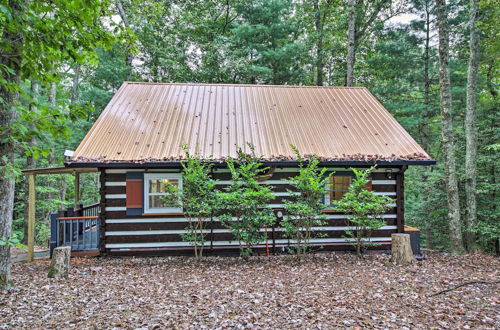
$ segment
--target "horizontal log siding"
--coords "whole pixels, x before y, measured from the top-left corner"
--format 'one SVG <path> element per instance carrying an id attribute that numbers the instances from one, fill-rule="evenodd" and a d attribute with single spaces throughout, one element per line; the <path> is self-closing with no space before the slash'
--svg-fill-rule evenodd
<path id="1" fill-rule="evenodd" d="M 188 223 L 183 216 L 178 214 L 162 215 L 126 216 L 125 179 L 127 170 L 106 170 L 102 175 L 101 191 L 103 211 L 101 218 L 103 222 L 102 227 L 104 235 L 101 242 L 102 247 L 106 247 L 106 252 L 113 255 L 134 254 L 175 254 L 175 250 L 184 255 L 190 251 L 189 243 L 183 242 L 181 235 Z M 352 245 L 343 241 L 344 232 L 347 228 L 346 216 L 338 213 L 329 213 L 326 225 L 319 231 L 327 235 L 313 243 L 319 247 L 323 246 L 323 250 L 351 249 Z M 233 237 L 221 223 L 215 220 L 207 219 L 207 254 L 211 251 L 218 253 L 224 250 L 237 252 L 237 241 L 232 241 Z M 293 190 L 293 186 L 282 181 L 297 174 L 297 169 L 292 168 L 276 169 L 272 177 L 261 184 L 272 182 L 274 197 L 272 204 L 279 207 L 284 201 L 293 198 L 287 190 Z M 397 232 L 398 218 L 398 204 L 384 216 L 386 226 L 372 235 L 374 241 L 382 244 L 378 248 L 389 248 L 391 234 Z M 387 173 L 377 172 L 373 174 L 373 191 L 379 194 L 396 198 L 396 176 L 394 172 L 390 178 Z M 267 228 L 268 244 L 278 250 L 290 245 L 290 241 L 283 236 L 282 228 Z M 225 170 L 219 170 L 214 173 L 214 179 L 224 182 L 217 185 L 218 190 L 226 187 L 231 175 Z M 263 243 L 257 251 L 265 251 Z"/>

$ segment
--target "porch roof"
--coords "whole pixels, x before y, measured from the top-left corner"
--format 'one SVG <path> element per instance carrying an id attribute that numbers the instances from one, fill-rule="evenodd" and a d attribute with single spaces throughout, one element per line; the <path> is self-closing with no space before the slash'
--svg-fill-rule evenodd
<path id="1" fill-rule="evenodd" d="M 58 166 L 56 167 L 38 168 L 30 169 L 26 169 L 22 170 L 22 173 L 27 175 L 30 174 L 37 174 L 35 175 L 44 174 L 66 174 L 85 173 L 98 172 L 98 168 L 90 167 L 74 167 L 70 168 L 63 166 Z"/>
<path id="2" fill-rule="evenodd" d="M 74 206 L 76 207 L 79 201 L 80 195 L 80 174 L 85 173 L 98 172 L 98 168 L 92 167 L 78 167 L 70 168 L 63 166 L 56 166 L 57 167 L 27 169 L 21 171 L 23 174 L 27 175 L 28 189 L 28 261 L 30 262 L 34 260 L 34 248 L 35 226 L 36 189 L 36 176 L 44 174 L 73 174 L 75 177 L 75 183 Z"/>

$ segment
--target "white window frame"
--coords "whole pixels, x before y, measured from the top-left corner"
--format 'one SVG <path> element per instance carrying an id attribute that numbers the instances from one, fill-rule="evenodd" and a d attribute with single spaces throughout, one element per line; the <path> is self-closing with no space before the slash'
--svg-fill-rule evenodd
<path id="1" fill-rule="evenodd" d="M 163 196 L 167 193 L 149 193 L 150 184 L 150 180 L 159 179 L 174 180 L 178 180 L 178 189 L 182 190 L 182 173 L 144 173 L 144 214 L 151 213 L 165 213 L 182 212 L 184 208 L 180 207 L 158 208 L 150 208 L 149 203 L 149 196 Z"/>

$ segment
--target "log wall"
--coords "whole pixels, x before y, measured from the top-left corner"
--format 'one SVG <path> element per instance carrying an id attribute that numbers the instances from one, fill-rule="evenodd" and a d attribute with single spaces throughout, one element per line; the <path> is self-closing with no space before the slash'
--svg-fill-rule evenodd
<path id="1" fill-rule="evenodd" d="M 126 216 L 126 173 L 132 171 L 146 171 L 142 169 L 101 169 L 101 252 L 111 255 L 131 255 L 192 254 L 192 249 L 188 242 L 183 242 L 181 236 L 188 224 L 186 219 L 180 213 L 133 216 Z M 391 233 L 402 232 L 404 223 L 403 212 L 403 192 L 402 179 L 405 172 L 400 168 L 378 168 L 372 177 L 372 190 L 378 194 L 385 195 L 395 199 L 394 206 L 384 217 L 386 225 L 372 235 L 373 242 L 379 243 L 377 249 L 390 249 Z M 323 250 L 347 250 L 353 248 L 346 239 L 344 231 L 348 229 L 345 215 L 336 213 L 329 213 L 327 225 L 314 228 L 325 234 L 323 238 L 317 238 L 312 241 L 317 248 Z M 234 240 L 228 229 L 223 227 L 218 221 L 209 219 L 207 225 L 207 247 L 204 253 L 212 254 L 238 253 L 238 242 Z M 268 180 L 261 183 L 272 185 L 275 198 L 270 205 L 275 211 L 282 209 L 284 200 L 292 198 L 287 190 L 294 190 L 287 179 L 297 174 L 298 168 L 278 168 Z M 267 242 L 263 242 L 255 249 L 256 253 L 265 253 L 267 244 L 267 250 L 278 253 L 286 250 L 290 243 L 283 235 L 283 230 L 278 226 L 261 230 L 267 232 Z M 218 182 L 217 188 L 221 189 L 229 184 L 230 175 L 226 169 L 215 169 L 213 176 Z M 172 169 L 163 170 L 154 169 L 147 172 L 180 172 Z M 345 173 L 346 169 L 331 169 L 337 172 L 341 171 Z"/>

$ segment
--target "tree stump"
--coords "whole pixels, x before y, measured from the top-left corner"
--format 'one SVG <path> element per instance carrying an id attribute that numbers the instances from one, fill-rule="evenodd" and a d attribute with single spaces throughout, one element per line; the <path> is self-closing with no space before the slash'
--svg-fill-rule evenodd
<path id="1" fill-rule="evenodd" d="M 392 253 L 391 262 L 400 265 L 408 265 L 412 263 L 416 260 L 413 255 L 410 242 L 410 234 L 392 234 Z"/>
<path id="2" fill-rule="evenodd" d="M 68 278 L 69 269 L 70 267 L 70 263 L 71 247 L 67 246 L 58 247 L 53 250 L 53 254 L 50 267 L 48 271 L 48 278 Z"/>

